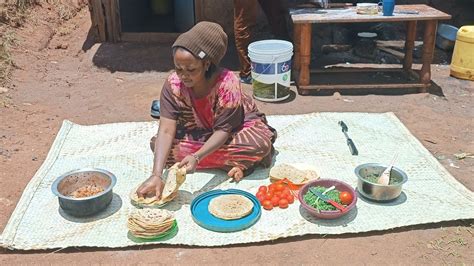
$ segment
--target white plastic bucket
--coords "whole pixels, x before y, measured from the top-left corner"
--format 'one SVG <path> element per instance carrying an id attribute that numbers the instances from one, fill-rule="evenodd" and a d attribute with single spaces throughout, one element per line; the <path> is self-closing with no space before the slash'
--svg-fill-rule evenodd
<path id="1" fill-rule="evenodd" d="M 251 43 L 248 47 L 248 51 L 251 62 L 251 71 L 254 96 L 257 100 L 272 102 L 286 100 L 290 95 L 291 60 L 293 53 L 293 44 L 287 41 L 270 39 Z"/>

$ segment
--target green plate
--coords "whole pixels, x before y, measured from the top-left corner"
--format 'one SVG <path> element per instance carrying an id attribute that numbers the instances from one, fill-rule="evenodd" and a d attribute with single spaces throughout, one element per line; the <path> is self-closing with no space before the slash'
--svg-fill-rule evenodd
<path id="1" fill-rule="evenodd" d="M 168 203 L 172 201 L 168 201 L 168 202 L 158 205 L 152 205 L 137 203 L 132 200 L 130 200 L 130 203 L 137 208 L 141 209 L 146 208 L 160 208 L 168 204 Z"/>
<path id="2" fill-rule="evenodd" d="M 170 239 L 174 237 L 178 232 L 178 228 L 177 221 L 175 220 L 171 228 L 167 231 L 155 236 L 145 237 L 137 237 L 133 235 L 129 230 L 128 234 L 128 238 L 135 242 L 146 242 L 161 241 L 165 241 Z"/>

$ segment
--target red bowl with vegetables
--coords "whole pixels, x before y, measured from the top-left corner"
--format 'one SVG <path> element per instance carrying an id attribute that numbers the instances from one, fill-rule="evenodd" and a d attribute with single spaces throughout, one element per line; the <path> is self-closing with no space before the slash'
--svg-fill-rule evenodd
<path id="1" fill-rule="evenodd" d="M 301 206 L 312 215 L 321 219 L 336 219 L 345 215 L 356 206 L 357 196 L 354 189 L 346 183 L 335 179 L 317 179 L 309 182 L 300 189 L 298 196 Z M 332 203 L 326 201 L 322 198 L 329 199 Z M 323 196 L 319 195 L 323 193 Z"/>

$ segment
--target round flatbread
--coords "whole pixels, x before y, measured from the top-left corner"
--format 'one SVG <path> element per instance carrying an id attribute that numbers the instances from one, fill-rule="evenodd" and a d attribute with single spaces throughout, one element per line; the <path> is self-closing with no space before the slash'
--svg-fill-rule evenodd
<path id="1" fill-rule="evenodd" d="M 170 168 L 169 168 L 161 197 L 162 202 L 163 201 L 168 201 L 174 199 L 173 194 L 178 191 L 179 187 L 183 184 L 186 178 L 186 170 L 184 167 L 180 168 L 178 168 L 179 163 L 177 163 Z"/>
<path id="2" fill-rule="evenodd" d="M 173 213 L 167 210 L 161 209 L 152 209 L 146 208 L 144 209 L 136 209 L 131 213 L 129 217 L 136 220 L 141 221 L 149 225 L 159 225 L 168 220 L 172 218 L 173 218 Z"/>
<path id="3" fill-rule="evenodd" d="M 139 197 L 137 193 L 135 192 L 138 190 L 139 186 L 138 186 L 131 191 L 129 196 L 132 203 L 135 204 L 142 204 L 147 205 L 156 202 L 156 198 L 155 196 L 151 197 Z"/>
<path id="4" fill-rule="evenodd" d="M 145 238 L 152 237 L 163 234 L 172 228 L 175 222 L 175 219 L 173 213 L 167 210 L 159 209 L 151 209 L 148 208 L 144 209 L 136 209 L 131 213 L 129 215 L 127 223 L 128 228 L 131 234 L 137 237 Z"/>
<path id="5" fill-rule="evenodd" d="M 299 165 L 295 166 L 288 164 L 283 163 L 275 166 L 271 168 L 269 174 L 271 179 L 276 180 L 280 180 L 286 178 L 290 181 L 296 185 L 302 185 L 306 183 L 311 180 L 317 179 L 320 177 L 315 170 L 309 169 L 308 170 L 309 166 Z"/>
<path id="6" fill-rule="evenodd" d="M 208 209 L 211 214 L 216 217 L 221 219 L 228 220 L 232 220 L 239 219 L 248 215 L 252 212 L 254 205 L 252 201 L 246 197 L 241 195 L 235 195 L 226 195 L 218 196 L 212 199 L 209 204 Z"/>
<path id="7" fill-rule="evenodd" d="M 137 191 L 138 187 L 132 190 L 130 194 L 130 200 L 133 205 L 141 208 L 146 207 L 153 208 L 160 207 L 164 205 L 168 202 L 173 200 L 177 196 L 179 187 L 183 184 L 186 179 L 186 168 L 178 168 L 178 163 L 177 163 L 167 170 L 166 174 L 166 178 L 161 197 L 157 200 L 155 196 L 142 198 L 143 197 L 138 197 Z"/>

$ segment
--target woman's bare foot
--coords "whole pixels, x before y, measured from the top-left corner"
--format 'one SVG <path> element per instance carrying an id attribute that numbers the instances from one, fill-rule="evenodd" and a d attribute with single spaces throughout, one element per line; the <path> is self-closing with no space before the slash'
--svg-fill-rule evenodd
<path id="1" fill-rule="evenodd" d="M 237 182 L 239 182 L 244 176 L 243 170 L 240 168 L 236 166 L 235 166 L 228 172 L 228 176 L 232 178 Z"/>

